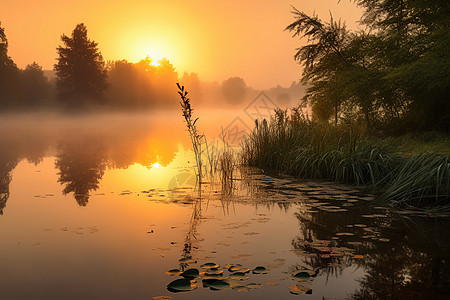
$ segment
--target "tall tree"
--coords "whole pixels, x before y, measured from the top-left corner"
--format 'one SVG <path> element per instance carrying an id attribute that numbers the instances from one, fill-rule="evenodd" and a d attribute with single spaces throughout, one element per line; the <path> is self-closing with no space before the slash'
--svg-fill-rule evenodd
<path id="1" fill-rule="evenodd" d="M 323 22 L 316 16 L 310 16 L 294 8 L 295 21 L 286 28 L 297 36 L 307 39 L 308 43 L 298 49 L 295 59 L 303 64 L 303 81 L 310 85 L 305 99 L 323 119 L 329 119 L 332 114 L 329 107 L 334 105 L 334 115 L 336 124 L 338 120 L 338 109 L 345 107 L 345 114 L 350 113 L 364 119 L 368 125 L 381 124 L 386 128 L 393 128 L 388 124 L 403 124 L 405 129 L 415 128 L 448 130 L 450 126 L 450 53 L 448 49 L 450 42 L 450 2 L 446 0 L 354 0 L 365 11 L 360 22 L 367 26 L 366 31 L 354 32 L 347 31 L 338 21 Z"/>
<path id="2" fill-rule="evenodd" d="M 227 101 L 232 104 L 240 104 L 244 99 L 247 91 L 247 87 L 245 82 L 243 78 L 239 77 L 231 77 L 221 83 L 221 87 L 222 93 Z"/>
<path id="3" fill-rule="evenodd" d="M 57 61 L 59 62 L 53 66 L 57 76 L 58 99 L 65 104 L 71 107 L 79 107 L 89 102 L 102 102 L 103 98 L 103 93 L 107 87 L 107 78 L 104 59 L 97 47 L 97 43 L 88 39 L 86 27 L 82 22 L 75 27 L 71 37 L 69 37 L 63 34 L 61 38 L 64 45 L 57 48 L 58 56 Z"/>
<path id="4" fill-rule="evenodd" d="M 13 61 L 8 55 L 8 41 L 6 37 L 5 31 L 3 27 L 2 28 L 0 22 L 0 96 L 0 108 L 4 108 L 6 106 L 14 105 L 18 99 L 19 91 L 19 79 L 18 77 L 19 71 L 16 65 Z"/>
<path id="5" fill-rule="evenodd" d="M 47 105 L 49 104 L 49 96 L 50 86 L 48 80 L 45 76 L 41 66 L 35 62 L 31 63 L 33 64 L 28 64 L 25 69 L 21 71 L 22 77 L 23 104 L 29 107 Z"/>

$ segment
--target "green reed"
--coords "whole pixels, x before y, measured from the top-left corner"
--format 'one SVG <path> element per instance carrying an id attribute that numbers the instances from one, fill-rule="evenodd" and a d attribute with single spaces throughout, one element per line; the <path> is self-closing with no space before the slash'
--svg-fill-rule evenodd
<path id="1" fill-rule="evenodd" d="M 298 108 L 291 110 L 276 110 L 274 116 L 268 121 L 256 122 L 254 130 L 247 136 L 242 145 L 242 159 L 244 164 L 261 168 L 270 171 L 288 174 L 303 178 L 316 179 L 323 179 L 369 187 L 378 195 L 377 200 L 389 202 L 394 205 L 450 205 L 449 198 L 450 184 L 450 158 L 444 155 L 432 154 L 423 154 L 411 157 L 406 157 L 392 152 L 378 142 L 370 140 L 364 133 L 364 128 L 358 124 L 335 126 L 313 122 L 303 115 Z"/>
<path id="2" fill-rule="evenodd" d="M 188 91 L 177 82 L 177 86 L 179 90 L 178 93 L 181 98 L 180 106 L 181 104 L 183 116 L 185 120 L 191 140 L 195 157 L 197 169 L 197 174 L 200 184 L 202 177 L 202 145 L 206 139 L 203 134 L 199 134 L 197 129 L 196 124 L 199 118 L 196 118 L 194 121 L 192 114 L 193 110 L 190 103 L 190 98 L 187 97 Z"/>

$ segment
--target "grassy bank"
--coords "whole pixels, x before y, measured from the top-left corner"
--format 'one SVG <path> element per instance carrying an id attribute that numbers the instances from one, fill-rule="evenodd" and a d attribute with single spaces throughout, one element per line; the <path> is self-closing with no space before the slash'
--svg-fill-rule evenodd
<path id="1" fill-rule="evenodd" d="M 419 146 L 426 150 L 427 145 L 437 148 L 444 143 L 450 144 L 448 140 L 443 142 L 438 139 L 429 139 L 432 143 L 425 140 L 420 143 L 407 136 L 393 138 L 375 139 L 366 134 L 362 126 L 352 125 L 333 126 L 312 122 L 303 117 L 298 110 L 284 111 L 276 111 L 274 118 L 268 122 L 256 123 L 255 128 L 243 143 L 242 159 L 244 164 L 261 168 L 270 171 L 289 174 L 302 178 L 317 179 L 324 179 L 367 187 L 375 192 L 379 201 L 389 202 L 394 205 L 435 206 L 443 205 L 450 206 L 450 157 L 444 154 L 427 152 L 421 153 L 409 145 Z M 440 147 L 448 152 L 450 147 Z"/>

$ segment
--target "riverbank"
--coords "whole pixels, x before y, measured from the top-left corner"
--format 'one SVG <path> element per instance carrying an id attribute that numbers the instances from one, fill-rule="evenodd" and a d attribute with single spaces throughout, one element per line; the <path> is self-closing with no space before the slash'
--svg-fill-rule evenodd
<path id="1" fill-rule="evenodd" d="M 243 142 L 242 157 L 244 165 L 254 166 L 270 172 L 293 175 L 299 178 L 323 179 L 368 187 L 376 196 L 375 200 L 396 206 L 437 207 L 450 208 L 449 196 L 450 192 L 450 138 L 441 133 L 429 133 L 380 138 L 370 134 L 363 126 L 353 124 L 336 126 L 312 122 L 294 110 L 289 113 L 282 111 L 277 111 L 273 119 L 256 124 L 254 129 Z"/>

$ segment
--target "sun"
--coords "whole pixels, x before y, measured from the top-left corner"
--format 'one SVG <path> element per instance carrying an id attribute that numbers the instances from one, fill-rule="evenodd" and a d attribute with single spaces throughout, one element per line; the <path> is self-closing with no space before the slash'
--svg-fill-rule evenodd
<path id="1" fill-rule="evenodd" d="M 163 39 L 159 39 L 155 38 L 142 39 L 134 41 L 134 46 L 130 47 L 130 52 L 129 57 L 132 62 L 137 62 L 148 57 L 152 59 L 151 65 L 155 66 L 159 66 L 160 60 L 164 58 L 173 58 L 174 54 L 173 48 L 171 47 L 169 42 Z"/>
<path id="2" fill-rule="evenodd" d="M 156 162 L 152 164 L 151 167 L 154 168 L 160 168 L 161 166 L 159 162 Z"/>
<path id="3" fill-rule="evenodd" d="M 152 54 L 148 54 L 148 55 L 152 60 L 151 65 L 155 66 L 159 66 L 160 64 L 160 60 L 165 57 L 164 56 L 160 54 L 156 53 Z"/>

